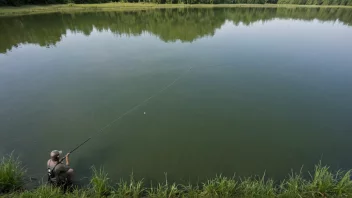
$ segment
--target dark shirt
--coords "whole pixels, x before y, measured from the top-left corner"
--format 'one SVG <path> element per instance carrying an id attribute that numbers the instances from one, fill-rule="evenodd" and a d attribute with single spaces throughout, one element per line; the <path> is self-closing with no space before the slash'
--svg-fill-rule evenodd
<path id="1" fill-rule="evenodd" d="M 59 164 L 55 167 L 55 165 L 59 162 L 57 161 L 52 161 L 50 158 L 47 163 L 47 167 L 51 169 L 60 181 L 65 181 L 65 180 L 67 177 L 67 172 L 70 168 L 70 167 L 62 163 Z M 56 178 L 52 178 L 55 180 L 56 180 Z M 55 168 L 54 170 L 53 171 L 54 166 Z"/>

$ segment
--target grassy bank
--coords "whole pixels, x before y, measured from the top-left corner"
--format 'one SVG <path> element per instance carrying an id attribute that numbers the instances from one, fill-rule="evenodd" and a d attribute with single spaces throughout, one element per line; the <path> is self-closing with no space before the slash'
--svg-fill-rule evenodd
<path id="1" fill-rule="evenodd" d="M 21 189 L 24 185 L 24 179 L 26 171 L 25 170 L 18 158 L 14 158 L 12 154 L 10 155 L 2 158 L 0 164 L 0 193 L 7 193 L 13 191 L 15 191 Z"/>
<path id="2" fill-rule="evenodd" d="M 20 161 L 12 156 L 2 158 L 0 165 L 0 191 L 2 197 L 18 197 L 33 198 L 40 197 L 63 198 L 78 197 L 82 198 L 89 197 L 158 197 L 172 198 L 181 197 L 290 197 L 352 197 L 352 188 L 351 171 L 340 171 L 334 172 L 330 171 L 329 167 L 318 164 L 310 174 L 310 178 L 304 178 L 301 173 L 292 173 L 283 181 L 275 181 L 265 176 L 256 176 L 244 178 L 217 176 L 197 185 L 190 185 L 171 183 L 168 182 L 166 177 L 165 181 L 148 187 L 144 185 L 143 180 L 136 181 L 132 175 L 129 181 L 120 181 L 116 183 L 112 181 L 104 170 L 92 168 L 92 174 L 89 186 L 79 189 L 74 189 L 70 192 L 63 193 L 61 189 L 52 187 L 44 184 L 35 189 L 29 190 L 24 189 L 25 173 Z"/>
<path id="3" fill-rule="evenodd" d="M 0 16 L 4 16 L 25 15 L 30 14 L 53 13 L 57 13 L 64 12 L 62 13 L 73 12 L 78 12 L 101 11 L 132 11 L 152 9 L 171 8 L 203 8 L 226 7 L 249 7 L 280 8 L 314 7 L 345 8 L 352 8 L 352 6 L 328 5 L 305 5 L 283 4 L 164 4 L 142 3 L 103 3 L 101 4 L 69 4 L 47 5 L 38 6 L 36 5 L 29 5 L 18 7 L 0 7 Z"/>

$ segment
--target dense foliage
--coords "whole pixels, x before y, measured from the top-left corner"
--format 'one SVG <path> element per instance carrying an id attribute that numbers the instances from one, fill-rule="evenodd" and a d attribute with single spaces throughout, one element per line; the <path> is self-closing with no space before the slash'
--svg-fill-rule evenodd
<path id="1" fill-rule="evenodd" d="M 58 13 L 45 15 L 36 15 L 0 18 L 0 37 L 0 53 L 5 53 L 9 50 L 22 44 L 36 44 L 45 47 L 49 47 L 60 42 L 63 37 L 69 32 L 78 33 L 89 35 L 94 31 L 110 31 L 114 34 L 136 36 L 146 32 L 157 36 L 162 40 L 166 42 L 173 42 L 178 40 L 184 42 L 191 42 L 202 37 L 214 35 L 215 31 L 219 28 L 227 21 L 232 21 L 235 25 L 242 24 L 248 25 L 254 22 L 261 21 L 268 21 L 277 18 L 289 19 L 312 20 L 317 19 L 321 21 L 340 21 L 347 25 L 352 25 L 352 13 L 350 9 L 338 8 L 297 8 L 293 9 L 279 8 L 218 8 L 214 9 L 171 9 L 127 12 L 101 12 L 87 13 L 65 14 Z"/>
<path id="2" fill-rule="evenodd" d="M 267 4 L 265 3 L 274 4 L 289 4 L 312 5 L 352 5 L 352 0 L 0 0 L 0 5 L 5 5 L 18 6 L 26 4 L 61 4 L 74 3 L 78 4 L 89 3 L 87 4 L 94 3 L 121 2 L 128 2 L 132 3 L 139 2 L 147 3 L 168 4 Z"/>

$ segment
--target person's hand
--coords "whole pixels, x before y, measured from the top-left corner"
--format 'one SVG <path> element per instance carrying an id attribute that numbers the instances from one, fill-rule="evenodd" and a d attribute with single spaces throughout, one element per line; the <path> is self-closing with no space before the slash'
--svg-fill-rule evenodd
<path id="1" fill-rule="evenodd" d="M 67 153 L 65 156 L 66 161 L 66 165 L 69 166 L 69 157 L 70 153 Z"/>

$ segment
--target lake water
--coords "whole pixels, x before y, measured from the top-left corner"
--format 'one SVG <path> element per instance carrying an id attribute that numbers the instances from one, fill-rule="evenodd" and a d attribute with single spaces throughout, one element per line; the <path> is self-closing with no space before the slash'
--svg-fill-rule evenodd
<path id="1" fill-rule="evenodd" d="M 130 12 L 106 12 L 36 15 L 0 18 L 0 155 L 7 154 L 14 150 L 27 167 L 30 175 L 38 178 L 46 174 L 46 162 L 52 149 L 60 149 L 67 152 L 92 135 L 92 140 L 71 155 L 71 164 L 80 179 L 90 175 L 90 166 L 104 166 L 113 179 L 127 178 L 132 171 L 137 178 L 145 178 L 145 181 L 162 180 L 166 171 L 170 180 L 180 182 L 198 182 L 218 174 L 246 176 L 265 172 L 269 176 L 282 180 L 292 169 L 299 170 L 303 164 L 305 170 L 311 170 L 320 159 L 334 169 L 352 167 L 352 59 L 352 9 L 302 8 L 293 9 L 253 8 L 212 9 L 177 9 Z"/>

